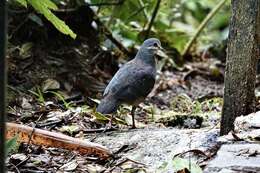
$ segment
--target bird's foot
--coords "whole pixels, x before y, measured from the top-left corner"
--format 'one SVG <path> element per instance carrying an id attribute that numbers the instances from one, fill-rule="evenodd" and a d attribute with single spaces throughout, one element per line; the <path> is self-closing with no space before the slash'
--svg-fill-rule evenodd
<path id="1" fill-rule="evenodd" d="M 136 127 L 134 119 L 133 120 L 131 129 L 136 129 Z"/>
<path id="2" fill-rule="evenodd" d="M 112 121 L 110 120 L 105 126 L 104 130 L 102 131 L 103 133 L 112 129 L 113 129 L 112 125 Z"/>
<path id="3" fill-rule="evenodd" d="M 103 131 L 104 132 L 116 130 L 118 128 L 115 126 L 113 126 L 113 114 L 109 121 L 106 125 Z"/>

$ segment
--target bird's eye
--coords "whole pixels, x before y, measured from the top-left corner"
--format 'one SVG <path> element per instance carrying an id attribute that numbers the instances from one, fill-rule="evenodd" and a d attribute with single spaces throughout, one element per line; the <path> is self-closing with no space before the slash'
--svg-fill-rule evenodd
<path id="1" fill-rule="evenodd" d="M 158 44 L 156 43 L 153 44 L 154 47 L 158 47 Z"/>

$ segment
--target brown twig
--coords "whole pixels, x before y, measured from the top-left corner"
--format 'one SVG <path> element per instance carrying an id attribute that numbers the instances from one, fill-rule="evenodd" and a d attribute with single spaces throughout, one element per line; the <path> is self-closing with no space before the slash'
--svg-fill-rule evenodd
<path id="1" fill-rule="evenodd" d="M 97 25 L 100 29 L 101 30 L 102 30 L 105 36 L 116 46 L 125 54 L 128 55 L 130 55 L 130 53 L 127 48 L 126 48 L 114 37 L 113 36 L 111 31 L 100 21 L 98 17 L 90 7 L 87 7 L 93 12 L 94 16 L 93 19 L 96 23 Z"/>
<path id="2" fill-rule="evenodd" d="M 161 0 L 157 0 L 157 1 L 156 5 L 152 14 L 152 16 L 147 29 L 146 32 L 145 38 L 146 40 L 149 36 L 151 28 L 154 22 L 156 16 L 158 12 L 160 6 Z"/>
<path id="3" fill-rule="evenodd" d="M 134 163 L 137 164 L 141 165 L 145 167 L 147 167 L 147 165 L 143 163 L 133 160 L 129 158 L 123 158 L 123 160 L 116 164 L 115 163 L 115 167 L 114 165 L 113 167 L 109 169 L 109 172 L 111 172 L 117 167 L 129 161 Z"/>
<path id="4" fill-rule="evenodd" d="M 130 52 L 126 49 L 128 48 L 126 48 L 115 38 L 113 36 L 109 29 L 104 25 L 103 26 L 103 22 L 102 24 L 99 19 L 95 19 L 95 21 L 99 26 L 100 27 L 102 28 L 106 37 L 120 49 L 124 54 L 129 55 L 130 55 Z"/>
<path id="5" fill-rule="evenodd" d="M 15 169 L 17 173 L 20 173 L 19 169 L 16 167 L 17 166 L 12 163 L 10 163 L 13 168 Z"/>
<path id="6" fill-rule="evenodd" d="M 96 19 L 95 21 L 99 26 L 100 27 L 101 27 L 104 32 L 104 34 L 111 42 L 115 44 L 115 46 L 117 46 L 121 51 L 127 55 L 129 55 L 130 54 L 128 50 L 115 38 L 113 36 L 109 29 L 104 25 L 103 26 L 103 22 L 102 24 L 99 19 Z"/>
<path id="7" fill-rule="evenodd" d="M 144 9 L 149 5 L 145 5 L 139 8 L 139 9 L 135 11 L 131 14 L 130 15 L 126 20 L 127 22 L 129 20 L 141 12 L 145 10 Z"/>
<path id="8" fill-rule="evenodd" d="M 175 155 L 174 156 L 174 157 L 181 156 L 182 156 L 187 153 L 193 153 L 199 155 L 201 155 L 207 158 L 208 158 L 212 157 L 206 154 L 206 153 L 201 150 L 197 149 L 190 149 L 190 150 L 182 152 L 183 153 L 179 153 Z"/>
<path id="9" fill-rule="evenodd" d="M 27 162 L 25 161 L 28 161 L 30 157 L 28 156 L 26 156 L 26 158 L 18 163 L 18 164 L 15 165 L 17 168 L 25 163 Z"/>
<path id="10" fill-rule="evenodd" d="M 102 133 L 106 132 L 115 131 L 118 129 L 112 127 L 111 128 L 107 128 L 93 129 L 84 129 L 83 132 L 88 133 Z"/>

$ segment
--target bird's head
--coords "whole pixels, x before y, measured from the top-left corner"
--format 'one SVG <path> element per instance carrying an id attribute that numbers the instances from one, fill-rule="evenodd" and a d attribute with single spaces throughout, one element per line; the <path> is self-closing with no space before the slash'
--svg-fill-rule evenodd
<path id="1" fill-rule="evenodd" d="M 145 40 L 142 45 L 141 48 L 142 49 L 144 49 L 150 53 L 155 54 L 159 51 L 164 49 L 162 48 L 161 43 L 158 39 L 154 38 L 150 38 L 146 40 Z"/>
<path id="2" fill-rule="evenodd" d="M 150 38 L 146 40 L 145 40 L 141 46 L 136 57 L 149 64 L 155 64 L 155 55 L 156 55 L 166 54 L 162 52 L 164 50 L 161 45 L 161 43 L 158 39 L 154 38 Z"/>

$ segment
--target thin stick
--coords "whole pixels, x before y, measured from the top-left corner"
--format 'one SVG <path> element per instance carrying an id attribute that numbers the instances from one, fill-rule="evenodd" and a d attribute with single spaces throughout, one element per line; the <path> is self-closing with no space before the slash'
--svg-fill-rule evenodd
<path id="1" fill-rule="evenodd" d="M 5 118 L 6 114 L 5 110 L 6 106 L 6 61 L 5 53 L 6 47 L 7 23 L 7 10 L 6 1 L 4 0 L 5 1 L 1 1 L 0 6 L 0 54 L 0 172 L 5 172 L 5 154 L 6 156 L 5 149 Z"/>
<path id="2" fill-rule="evenodd" d="M 117 2 L 107 2 L 95 3 L 91 3 L 87 5 L 91 6 L 113 6 L 122 5 L 123 4 L 125 0 L 120 0 Z"/>
<path id="3" fill-rule="evenodd" d="M 148 16 L 147 10 L 145 8 L 147 5 L 146 6 L 142 0 L 138 0 L 138 1 L 141 6 L 141 8 L 139 8 L 144 10 L 142 10 L 144 15 L 144 16 L 146 19 L 147 21 L 149 19 Z"/>
<path id="4" fill-rule="evenodd" d="M 103 31 L 105 36 L 123 52 L 124 54 L 129 55 L 130 55 L 130 53 L 117 39 L 113 37 L 112 33 L 98 18 L 94 18 L 94 20 L 100 28 L 102 28 Z"/>
<path id="5" fill-rule="evenodd" d="M 103 31 L 105 36 L 123 52 L 124 54 L 129 55 L 130 55 L 130 53 L 127 48 L 124 47 L 117 39 L 113 37 L 112 32 L 100 21 L 98 17 L 92 9 L 88 6 L 85 6 L 90 9 L 88 10 L 91 10 L 94 16 L 93 19 L 101 30 Z"/>
<path id="6" fill-rule="evenodd" d="M 182 56 L 185 56 L 189 51 L 192 45 L 202 31 L 208 23 L 217 13 L 225 3 L 228 0 L 223 0 L 219 2 L 213 10 L 212 8 L 212 10 L 201 23 L 196 31 L 194 35 L 189 41 L 186 45 L 183 52 L 182 51 Z"/>
<path id="7" fill-rule="evenodd" d="M 145 39 L 147 39 L 149 37 L 151 28 L 154 22 L 156 16 L 158 12 L 160 6 L 161 0 L 157 0 L 157 2 L 152 15 L 150 22 L 146 31 Z"/>
<path id="8" fill-rule="evenodd" d="M 145 8 L 149 5 L 144 5 L 146 6 L 143 6 L 131 14 L 130 15 L 126 20 L 127 22 L 129 20 L 141 12 L 145 10 Z"/>

